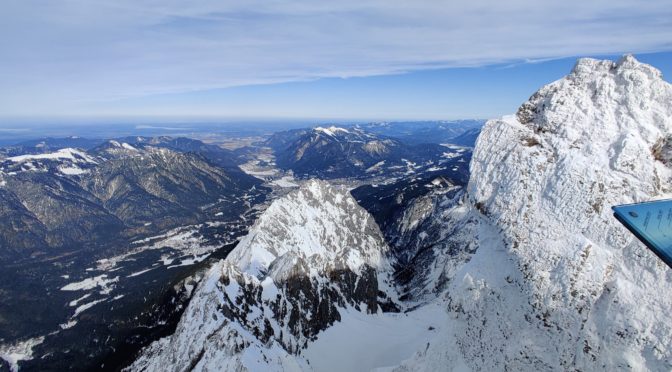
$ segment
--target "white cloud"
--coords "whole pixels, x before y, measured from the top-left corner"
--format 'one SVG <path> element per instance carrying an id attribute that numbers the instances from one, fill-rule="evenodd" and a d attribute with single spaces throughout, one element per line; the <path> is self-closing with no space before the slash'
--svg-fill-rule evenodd
<path id="1" fill-rule="evenodd" d="M 265 1 L 204 1 L 186 2 L 174 0 L 54 1 L 8 0 L 0 14 L 0 112 L 11 114 L 67 112 L 85 106 L 87 102 L 153 94 L 330 77 L 366 76 L 440 67 L 471 66 L 592 54 L 672 50 L 672 8 L 668 1 L 570 0 L 562 2 L 534 1 L 471 1 L 460 3 L 448 1 L 403 1 L 351 0 L 319 2 L 313 0 Z"/>

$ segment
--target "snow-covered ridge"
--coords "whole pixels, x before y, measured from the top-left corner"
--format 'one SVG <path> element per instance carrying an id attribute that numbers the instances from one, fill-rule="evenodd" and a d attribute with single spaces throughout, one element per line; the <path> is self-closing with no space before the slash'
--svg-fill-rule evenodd
<path id="1" fill-rule="evenodd" d="M 50 153 L 20 155 L 6 158 L 0 166 L 0 170 L 4 170 L 8 175 L 13 175 L 19 172 L 46 172 L 50 170 L 54 170 L 65 175 L 80 175 L 87 172 L 89 168 L 98 164 L 96 159 L 82 150 L 71 148 L 64 148 L 57 151 Z"/>
<path id="2" fill-rule="evenodd" d="M 125 142 L 121 143 L 115 140 L 110 140 L 109 143 L 115 147 L 118 147 L 133 151 L 137 151 L 137 149 L 131 145 Z"/>
<path id="3" fill-rule="evenodd" d="M 96 160 L 84 152 L 80 150 L 71 148 L 64 148 L 52 153 L 42 154 L 33 154 L 16 156 L 5 159 L 16 163 L 29 161 L 34 160 L 51 159 L 60 160 L 65 159 L 70 160 L 74 162 L 97 164 Z"/>
<path id="4" fill-rule="evenodd" d="M 345 133 L 349 133 L 351 132 L 346 129 L 341 127 L 334 126 L 326 127 L 319 127 L 319 126 L 314 128 L 314 131 L 324 133 L 330 136 L 334 136 L 335 135 L 339 132 Z"/>
<path id="5" fill-rule="evenodd" d="M 672 127 L 672 86 L 663 80 L 659 71 L 627 55 L 617 62 L 582 59 L 568 76 L 542 88 L 523 104 L 516 115 L 488 122 L 479 137 L 472 161 L 468 196 L 471 208 L 481 216 L 476 253 L 452 278 L 452 284 L 446 292 L 454 331 L 405 364 L 399 370 L 428 370 L 443 365 L 455 365 L 461 360 L 474 370 L 670 370 L 672 366 L 672 325 L 666 319 L 672 306 L 672 277 L 668 268 L 612 217 L 610 207 L 617 204 L 669 197 L 672 172 L 661 156 L 670 145 L 668 140 Z"/>

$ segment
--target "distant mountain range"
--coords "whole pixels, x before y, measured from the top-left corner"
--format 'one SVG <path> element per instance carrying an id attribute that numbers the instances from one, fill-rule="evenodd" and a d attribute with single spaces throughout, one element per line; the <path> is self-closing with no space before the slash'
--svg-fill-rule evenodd
<path id="1" fill-rule="evenodd" d="M 252 188 L 261 188 L 261 181 L 242 172 L 229 152 L 196 140 L 184 139 L 134 137 L 130 144 L 123 139 L 106 141 L 101 143 L 77 138 L 40 140 L 5 149 L 6 158 L 0 160 L 0 194 L 4 202 L 0 210 L 0 219 L 5 222 L 0 227 L 0 258 L 14 253 L 27 254 L 47 254 L 46 248 L 60 248 L 104 242 L 146 234 L 201 220 L 204 215 L 219 213 L 237 213 L 228 206 L 217 206 L 221 198 L 240 199 Z M 74 144 L 82 145 L 89 150 L 62 147 Z"/>
<path id="2" fill-rule="evenodd" d="M 301 177 L 316 177 L 324 179 L 345 178 L 368 178 L 379 175 L 387 176 L 411 174 L 423 170 L 439 167 L 446 161 L 467 153 L 469 151 L 460 151 L 435 143 L 427 143 L 419 145 L 408 144 L 398 139 L 369 132 L 357 127 L 340 127 L 332 126 L 275 133 L 265 143 L 275 151 L 277 167 L 293 171 L 294 175 Z"/>
<path id="3" fill-rule="evenodd" d="M 454 121 L 423 121 L 401 122 L 379 122 L 357 125 L 357 127 L 369 132 L 379 135 L 395 138 L 409 144 L 422 144 L 426 143 L 451 144 L 473 147 L 477 136 L 481 128 L 485 122 L 484 120 L 458 120 Z"/>

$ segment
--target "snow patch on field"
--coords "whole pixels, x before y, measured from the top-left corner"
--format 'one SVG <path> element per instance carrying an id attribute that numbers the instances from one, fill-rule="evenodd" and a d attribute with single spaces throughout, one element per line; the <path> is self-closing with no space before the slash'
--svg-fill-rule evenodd
<path id="1" fill-rule="evenodd" d="M 373 165 L 366 169 L 366 173 L 370 173 L 377 172 L 381 170 L 381 167 L 385 165 L 385 160 L 383 160 Z"/>
<path id="2" fill-rule="evenodd" d="M 103 298 L 103 299 L 96 300 L 82 305 L 76 308 L 75 312 L 72 317 L 73 318 L 77 317 L 78 315 L 94 306 L 99 303 L 103 302 L 107 300 L 107 298 Z"/>
<path id="3" fill-rule="evenodd" d="M 119 277 L 108 279 L 106 273 L 98 276 L 90 278 L 87 278 L 79 282 L 71 283 L 61 288 L 62 291 L 72 291 L 89 290 L 97 287 L 101 287 L 101 291 L 109 291 L 111 284 L 118 282 Z"/>
<path id="4" fill-rule="evenodd" d="M 41 337 L 33 338 L 10 345 L 0 345 L 0 358 L 6 361 L 9 365 L 12 372 L 16 372 L 19 370 L 18 363 L 19 361 L 32 359 L 33 355 L 32 349 L 43 342 L 44 337 L 40 336 Z"/>
<path id="5" fill-rule="evenodd" d="M 150 268 L 136 272 L 133 273 L 129 275 L 127 275 L 127 279 L 128 278 L 139 276 L 150 271 L 154 269 L 154 267 L 152 267 Z"/>
<path id="6" fill-rule="evenodd" d="M 88 172 L 76 166 L 72 166 L 66 167 L 67 166 L 62 166 L 58 168 L 61 173 L 68 175 L 78 175 L 83 174 Z"/>
<path id="7" fill-rule="evenodd" d="M 206 259 L 209 255 L 209 253 L 204 254 L 199 256 L 195 255 L 190 258 L 181 259 L 181 261 L 179 264 L 173 265 L 166 267 L 169 269 L 184 266 L 194 265 L 193 264 L 201 262 Z"/>
<path id="8" fill-rule="evenodd" d="M 159 235 L 139 240 L 133 242 L 133 244 L 138 246 L 123 254 L 103 259 L 97 261 L 97 269 L 100 270 L 110 271 L 117 267 L 122 261 L 130 260 L 132 256 L 150 250 L 157 250 L 167 248 L 174 250 L 173 255 L 162 255 L 161 262 L 165 265 L 170 265 L 177 256 L 192 255 L 199 256 L 210 253 L 218 248 L 218 246 L 206 244 L 201 236 L 197 233 L 201 225 L 194 226 L 182 227 L 171 230 L 164 234 Z"/>
<path id="9" fill-rule="evenodd" d="M 65 323 L 61 324 L 60 323 L 60 328 L 64 330 L 67 329 L 74 327 L 77 323 L 77 321 L 75 320 L 71 320 Z"/>
<path id="10" fill-rule="evenodd" d="M 77 299 L 70 301 L 69 304 L 70 307 L 74 307 L 78 305 L 78 303 L 82 301 L 91 296 L 91 293 L 89 293 Z"/>
<path id="11" fill-rule="evenodd" d="M 292 181 L 294 181 L 294 177 L 290 176 L 285 176 L 281 178 L 273 181 L 272 180 L 271 184 L 274 185 L 284 188 L 298 187 L 299 185 L 296 183 Z"/>

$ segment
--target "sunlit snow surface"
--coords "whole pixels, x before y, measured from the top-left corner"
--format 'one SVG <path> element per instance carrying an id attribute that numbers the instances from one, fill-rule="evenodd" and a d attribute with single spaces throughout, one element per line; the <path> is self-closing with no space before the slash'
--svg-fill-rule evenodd
<path id="1" fill-rule="evenodd" d="M 416 355 L 399 368 L 404 371 L 433 371 L 462 357 L 473 370 L 672 370 L 672 325 L 664 320 L 672 307 L 672 277 L 668 268 L 612 217 L 611 206 L 670 196 L 672 180 L 669 155 L 672 126 L 672 86 L 661 78 L 660 72 L 627 56 L 618 62 L 581 59 L 570 75 L 544 87 L 523 104 L 517 115 L 489 121 L 482 130 L 473 155 L 468 193 L 470 208 L 482 217 L 476 241 L 479 247 L 472 259 L 451 276 L 451 283 L 445 294 L 449 302 L 453 332 L 445 333 L 445 339 L 431 342 L 427 351 Z"/>
<path id="2" fill-rule="evenodd" d="M 74 161 L 81 162 L 96 163 L 96 160 L 84 152 L 76 149 L 68 148 L 64 148 L 52 153 L 43 154 L 27 155 L 23 155 L 11 157 L 6 159 L 13 162 L 23 162 L 31 160 L 50 159 L 66 159 Z"/>
<path id="3" fill-rule="evenodd" d="M 433 303 L 407 313 L 381 313 L 367 315 L 353 309 L 341 312 L 342 320 L 319 335 L 317 340 L 309 344 L 308 348 L 301 352 L 315 371 L 328 372 L 338 372 L 343 371 L 362 372 L 384 367 L 394 367 L 413 355 L 415 351 L 422 349 L 439 334 L 446 332 L 448 314 L 442 304 Z"/>

